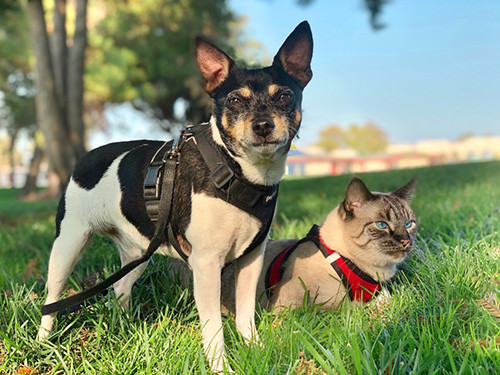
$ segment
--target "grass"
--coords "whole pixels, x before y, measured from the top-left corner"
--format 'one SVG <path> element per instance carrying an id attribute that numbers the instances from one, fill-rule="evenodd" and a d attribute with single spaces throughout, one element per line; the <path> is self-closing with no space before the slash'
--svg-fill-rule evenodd
<path id="1" fill-rule="evenodd" d="M 418 247 L 393 283 L 390 300 L 376 304 L 346 306 L 336 311 L 321 312 L 310 306 L 274 315 L 257 310 L 257 323 L 263 346 L 246 346 L 238 335 L 231 317 L 223 319 L 229 361 L 238 374 L 491 374 L 500 373 L 500 166 L 498 162 L 365 174 L 360 176 L 372 190 L 385 191 L 397 188 L 416 175 L 419 179 L 413 206 L 419 222 Z M 165 286 L 169 282 L 161 272 L 168 259 L 155 256 L 147 271 L 154 282 L 136 288 L 133 293 L 133 306 L 128 317 L 119 309 L 112 295 L 77 313 L 60 316 L 50 340 L 40 345 L 34 340 L 39 322 L 49 253 L 54 233 L 55 203 L 23 204 L 15 201 L 15 191 L 0 191 L 0 374 L 40 373 L 135 374 L 210 374 L 202 354 L 199 323 L 192 295 L 176 285 Z M 278 213 L 273 228 L 272 238 L 302 237 L 313 223 L 320 223 L 326 215 L 342 198 L 350 176 L 284 180 L 281 187 Z M 108 239 L 96 238 L 73 273 L 68 286 L 76 289 L 85 276 L 104 270 L 105 275 L 112 273 L 119 264 L 117 253 Z"/>

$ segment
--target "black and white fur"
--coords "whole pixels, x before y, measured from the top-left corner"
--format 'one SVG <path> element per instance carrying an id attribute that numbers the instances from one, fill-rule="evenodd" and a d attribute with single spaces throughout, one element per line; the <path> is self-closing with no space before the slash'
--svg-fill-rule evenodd
<path id="1" fill-rule="evenodd" d="M 229 56 L 202 38 L 197 39 L 196 56 L 206 92 L 214 99 L 215 106 L 210 122 L 212 143 L 232 161 L 231 167 L 250 183 L 269 186 L 279 183 L 284 171 L 287 153 L 300 125 L 302 91 L 311 78 L 312 37 L 308 22 L 303 22 L 288 37 L 269 67 L 251 70 L 238 67 Z M 213 194 L 208 170 L 194 142 L 191 138 L 182 148 L 176 179 L 171 222 L 176 236 L 183 250 L 190 255 L 188 261 L 194 275 L 194 295 L 201 322 L 205 354 L 214 371 L 220 372 L 229 367 L 225 359 L 220 304 L 221 282 L 221 268 L 236 259 L 236 327 L 246 340 L 258 340 L 254 320 L 255 299 L 257 283 L 262 266 L 266 240 L 246 256 L 240 257 L 259 231 L 261 222 L 253 216 L 218 198 Z M 164 142 L 143 140 L 110 144 L 91 151 L 78 162 L 59 207 L 56 219 L 56 236 L 50 257 L 47 284 L 48 291 L 47 304 L 58 301 L 69 276 L 88 242 L 94 234 L 110 236 L 118 245 L 122 266 L 139 257 L 148 246 L 155 229 L 145 210 L 142 184 L 151 158 Z M 131 287 L 148 265 L 143 263 L 113 286 L 123 308 L 128 308 Z M 56 313 L 42 317 L 37 339 L 42 340 L 49 336 Z M 157 252 L 174 257 L 179 256 L 166 242 Z"/>

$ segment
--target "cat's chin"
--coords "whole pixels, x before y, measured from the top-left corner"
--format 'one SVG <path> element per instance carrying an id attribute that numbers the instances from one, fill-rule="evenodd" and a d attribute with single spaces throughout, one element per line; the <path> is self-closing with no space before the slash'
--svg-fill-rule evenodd
<path id="1" fill-rule="evenodd" d="M 411 250 L 412 249 L 403 249 L 405 250 L 400 250 L 394 251 L 388 254 L 389 255 L 393 258 L 397 260 L 399 262 L 404 260 L 407 256 Z"/>

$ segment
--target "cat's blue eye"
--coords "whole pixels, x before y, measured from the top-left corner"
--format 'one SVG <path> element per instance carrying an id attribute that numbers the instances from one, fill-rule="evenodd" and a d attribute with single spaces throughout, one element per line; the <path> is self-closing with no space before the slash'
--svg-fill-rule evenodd
<path id="1" fill-rule="evenodd" d="M 410 228 L 412 226 L 413 220 L 409 220 L 406 224 L 406 226 L 405 224 L 406 228 Z"/>
<path id="2" fill-rule="evenodd" d="M 387 223 L 386 223 L 382 221 L 379 221 L 375 223 L 378 228 L 382 229 L 386 229 L 388 227 Z"/>

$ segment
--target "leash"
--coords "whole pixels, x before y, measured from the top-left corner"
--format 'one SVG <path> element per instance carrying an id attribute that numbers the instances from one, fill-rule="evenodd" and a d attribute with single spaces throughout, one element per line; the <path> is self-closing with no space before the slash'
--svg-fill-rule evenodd
<path id="1" fill-rule="evenodd" d="M 187 139 L 194 137 L 198 149 L 210 172 L 210 179 L 212 183 L 212 191 L 215 196 L 241 209 L 259 219 L 262 224 L 259 231 L 242 255 L 246 255 L 264 241 L 271 227 L 274 215 L 279 188 L 278 184 L 270 186 L 259 186 L 246 181 L 228 165 L 227 161 L 230 157 L 221 155 L 208 139 L 207 133 L 210 128 L 208 122 L 197 126 L 188 125 L 178 139 L 165 143 L 157 150 L 150 163 L 144 182 L 144 196 L 147 215 L 156 226 L 154 235 L 144 255 L 125 265 L 118 271 L 100 283 L 89 289 L 62 300 L 42 306 L 42 316 L 63 310 L 82 303 L 87 299 L 102 292 L 144 262 L 148 261 L 162 243 L 167 242 L 174 248 L 183 260 L 187 261 L 188 257 L 181 249 L 173 232 L 171 221 L 172 202 L 176 172 L 179 161 L 181 147 Z M 162 156 L 160 152 L 163 148 L 168 149 Z"/>
<path id="2" fill-rule="evenodd" d="M 153 254 L 165 240 L 165 230 L 170 222 L 175 176 L 177 169 L 178 161 L 180 154 L 179 149 L 182 142 L 182 138 L 180 142 L 173 141 L 170 148 L 164 155 L 161 165 L 157 164 L 150 166 L 145 180 L 157 186 L 161 180 L 163 188 L 159 197 L 159 206 L 155 233 L 144 255 L 125 265 L 118 271 L 100 283 L 91 288 L 69 297 L 50 304 L 42 306 L 41 313 L 45 315 L 67 309 L 82 302 L 91 297 L 102 292 L 141 264 L 149 260 Z M 164 176 L 160 180 L 160 171 Z"/>

